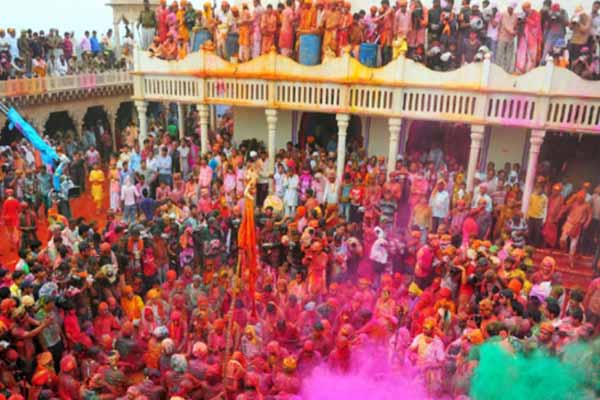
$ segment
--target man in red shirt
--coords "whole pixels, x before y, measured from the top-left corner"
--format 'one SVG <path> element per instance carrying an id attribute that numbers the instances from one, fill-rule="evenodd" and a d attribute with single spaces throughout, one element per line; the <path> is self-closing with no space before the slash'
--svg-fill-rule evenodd
<path id="1" fill-rule="evenodd" d="M 21 209 L 20 201 L 13 197 L 13 189 L 5 189 L 6 198 L 2 207 L 2 217 L 5 224 L 10 242 L 10 249 L 13 251 L 18 248 L 19 239 L 17 227 L 19 222 L 19 216 Z"/>
<path id="2" fill-rule="evenodd" d="M 362 222 L 362 218 L 363 214 L 362 205 L 365 194 L 365 189 L 362 181 L 360 177 L 361 176 L 357 176 L 355 185 L 351 189 L 349 194 L 350 202 L 350 222 L 357 223 Z"/>

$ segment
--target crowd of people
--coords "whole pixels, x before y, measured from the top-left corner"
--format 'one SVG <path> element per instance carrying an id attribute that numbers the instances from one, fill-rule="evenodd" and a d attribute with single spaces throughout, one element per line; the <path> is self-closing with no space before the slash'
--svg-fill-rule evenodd
<path id="1" fill-rule="evenodd" d="M 227 1 L 222 1 L 218 7 L 207 1 L 200 10 L 195 10 L 191 2 L 184 0 L 167 5 L 166 0 L 155 10 L 146 2 L 145 10 L 141 12 L 138 23 L 142 31 L 141 46 L 160 58 L 171 60 L 184 58 L 190 49 L 197 50 L 204 41 L 211 40 L 218 54 L 225 58 L 235 57 L 242 62 L 269 52 L 274 47 L 282 55 L 298 58 L 302 50 L 300 43 L 302 35 L 320 35 L 322 56 L 336 56 L 347 50 L 358 59 L 362 43 L 377 44 L 379 50 L 378 65 L 387 65 L 397 51 L 405 51 L 408 57 L 433 69 L 443 71 L 455 69 L 466 63 L 481 61 L 489 53 L 492 60 L 510 73 L 522 74 L 546 62 L 550 56 L 556 65 L 569 68 L 586 79 L 600 79 L 599 41 L 600 35 L 600 1 L 595 1 L 589 13 L 578 5 L 567 11 L 560 3 L 546 0 L 540 10 L 533 9 L 529 2 L 510 2 L 502 9 L 489 0 L 479 1 L 464 0 L 459 4 L 451 0 L 434 0 L 431 8 L 425 7 L 420 0 L 398 0 L 395 4 L 382 0 L 380 6 L 372 6 L 367 10 L 352 10 L 349 2 L 330 0 L 288 0 L 264 7 L 259 0 L 254 0 L 251 8 L 248 3 L 231 7 Z"/>
<path id="2" fill-rule="evenodd" d="M 67 215 L 69 198 L 52 192 L 52 172 L 46 169 L 26 142 L 16 142 L 2 152 L 3 191 L 2 222 L 19 260 L 0 268 L 0 397 L 11 399 L 308 399 L 303 384 L 316 366 L 343 375 L 352 371 L 354 354 L 370 345 L 397 371 L 412 368 L 430 397 L 469 399 L 471 379 L 480 362 L 477 350 L 484 343 L 498 343 L 505 352 L 528 355 L 538 351 L 568 363 L 563 355 L 570 344 L 588 346 L 600 333 L 600 278 L 593 279 L 586 288 L 568 287 L 554 257 L 534 261 L 537 245 L 597 248 L 600 217 L 600 188 L 560 186 L 541 170 L 527 215 L 521 213 L 523 174 L 519 165 L 488 166 L 486 174 L 479 174 L 473 192 L 466 191 L 464 167 L 435 144 L 430 152 L 406 154 L 390 172 L 383 157 L 368 157 L 363 149 L 349 150 L 342 178 L 335 175 L 335 157 L 312 140 L 302 149 L 290 143 L 278 151 L 271 171 L 267 151 L 255 142 L 236 143 L 226 129 L 210 133 L 211 151 L 200 155 L 198 134 L 193 129 L 182 140 L 155 120 L 141 148 L 135 124 L 127 129 L 123 147 L 105 163 L 88 138 L 86 154 L 75 152 L 65 173 L 93 202 L 98 217 L 87 219 Z M 253 213 L 259 265 L 254 272 L 248 268 L 248 258 L 240 257 L 238 233 Z M 598 356 L 581 359 L 575 367 L 585 367 L 578 389 L 589 399 L 599 395 Z M 40 219 L 48 219 L 48 241 L 40 241 Z M 68 150 L 56 143 L 60 156 Z"/>
<path id="3" fill-rule="evenodd" d="M 134 43 L 132 33 L 128 31 L 123 41 L 121 52 L 121 57 L 117 59 L 115 39 L 111 28 L 101 38 L 96 31 L 85 31 L 80 40 L 76 40 L 74 32 L 64 32 L 62 35 L 58 29 L 50 29 L 47 36 L 43 31 L 22 30 L 19 35 L 14 28 L 0 29 L 0 80 L 43 77 L 50 76 L 61 76 L 86 73 L 99 73 L 115 69 L 125 69 L 130 67 Z"/>

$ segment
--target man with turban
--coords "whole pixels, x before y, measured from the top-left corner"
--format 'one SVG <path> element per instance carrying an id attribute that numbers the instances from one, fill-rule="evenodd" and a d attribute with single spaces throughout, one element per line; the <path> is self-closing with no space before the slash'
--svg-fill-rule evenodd
<path id="1" fill-rule="evenodd" d="M 288 356 L 283 359 L 283 371 L 276 374 L 274 380 L 274 390 L 280 396 L 293 396 L 298 394 L 300 390 L 300 380 L 297 375 L 297 358 L 294 356 Z"/>
<path id="2" fill-rule="evenodd" d="M 144 307 L 144 303 L 140 296 L 134 293 L 131 285 L 127 285 L 123 287 L 121 301 L 121 307 L 123 311 L 125 316 L 131 321 L 139 320 L 141 318 Z"/>
<path id="3" fill-rule="evenodd" d="M 523 13 L 525 14 L 523 22 L 519 22 L 523 25 L 518 28 L 517 43 L 517 51 L 515 67 L 517 73 L 523 74 L 537 67 L 540 57 L 541 52 L 542 36 L 541 17 L 538 11 L 531 8 L 530 2 L 523 2 L 522 7 Z"/>
<path id="4" fill-rule="evenodd" d="M 441 367 L 445 357 L 444 344 L 435 332 L 437 328 L 434 317 L 429 317 L 424 320 L 422 333 L 419 333 L 414 339 L 409 348 L 411 355 L 409 356 L 424 375 L 425 385 L 428 392 L 432 394 L 439 392 L 441 385 Z"/>
<path id="5" fill-rule="evenodd" d="M 308 270 L 308 290 L 309 294 L 314 295 L 324 294 L 327 290 L 326 275 L 326 271 L 328 259 L 328 255 L 323 252 L 323 244 L 319 241 L 313 241 L 303 260 L 303 264 L 307 266 Z"/>
<path id="6" fill-rule="evenodd" d="M 260 22 L 261 42 L 261 55 L 268 53 L 275 44 L 275 37 L 277 29 L 278 24 L 278 20 L 277 13 L 273 10 L 273 6 L 269 4 L 266 9 L 266 11 L 263 15 Z"/>
<path id="7" fill-rule="evenodd" d="M 58 394 L 60 399 L 69 400 L 75 400 L 80 398 L 80 392 L 81 384 L 79 379 L 77 379 L 75 375 L 77 371 L 77 362 L 75 357 L 71 354 L 67 354 L 60 360 L 60 372 L 58 376 Z"/>
<path id="8" fill-rule="evenodd" d="M 560 239 L 560 244 L 562 249 L 566 249 L 567 245 L 567 239 L 570 239 L 570 241 L 568 253 L 572 260 L 577 248 L 578 242 L 582 232 L 589 226 L 592 218 L 592 214 L 590 204 L 585 201 L 585 194 L 581 192 L 574 195 L 574 200 L 563 210 L 562 215 L 567 214 L 566 220 L 562 228 Z"/>

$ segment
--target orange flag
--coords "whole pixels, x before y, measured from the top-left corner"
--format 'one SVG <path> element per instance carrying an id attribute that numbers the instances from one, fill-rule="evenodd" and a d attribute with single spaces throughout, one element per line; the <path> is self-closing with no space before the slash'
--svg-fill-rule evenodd
<path id="1" fill-rule="evenodd" d="M 257 276 L 257 269 L 258 265 L 257 260 L 257 249 L 256 230 L 254 214 L 254 200 L 247 194 L 244 200 L 244 210 L 240 227 L 238 233 L 238 247 L 241 255 L 242 277 L 247 273 L 248 279 L 248 288 L 250 296 L 252 300 L 252 311 L 254 315 L 256 314 L 255 299 L 255 287 Z"/>

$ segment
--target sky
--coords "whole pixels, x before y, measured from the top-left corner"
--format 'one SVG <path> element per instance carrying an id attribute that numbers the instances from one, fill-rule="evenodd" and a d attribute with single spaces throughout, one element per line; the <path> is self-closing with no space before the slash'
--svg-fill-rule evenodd
<path id="1" fill-rule="evenodd" d="M 95 30 L 103 32 L 112 27 L 112 15 L 111 8 L 105 5 L 109 0 L 1 0 L 11 5 L 5 6 L 0 14 L 0 28 L 14 27 L 18 30 L 28 28 L 36 30 L 43 30 L 47 32 L 49 28 L 57 28 L 61 31 L 74 31 L 79 38 L 84 30 Z M 576 4 L 582 4 L 586 10 L 590 11 L 593 0 L 559 0 L 563 7 L 571 14 Z M 371 5 L 379 2 L 379 0 L 351 0 L 353 6 L 367 9 Z M 497 0 L 498 4 L 501 10 L 509 0 Z M 198 9 L 203 0 L 192 0 L 192 4 Z M 535 7 L 539 7 L 543 0 L 532 0 L 531 2 Z M 279 2 L 277 0 L 263 0 L 264 4 Z M 431 0 L 424 0 L 425 5 L 431 4 Z M 229 1 L 235 4 L 242 0 Z"/>

